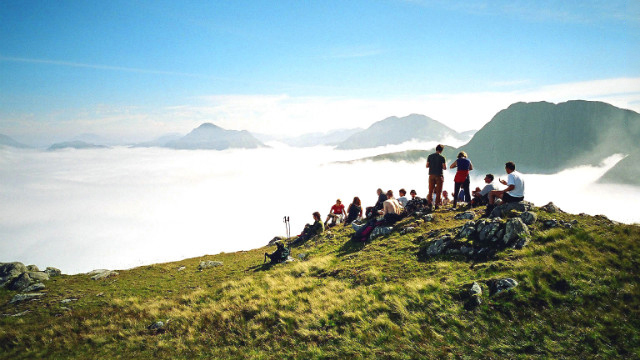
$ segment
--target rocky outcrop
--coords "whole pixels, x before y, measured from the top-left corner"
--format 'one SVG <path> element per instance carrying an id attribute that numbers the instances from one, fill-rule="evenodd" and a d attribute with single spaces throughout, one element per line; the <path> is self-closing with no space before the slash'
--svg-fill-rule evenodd
<path id="1" fill-rule="evenodd" d="M 492 211 L 489 217 L 494 218 L 498 217 L 503 218 L 507 216 L 511 211 L 524 212 L 530 211 L 534 206 L 534 204 L 526 201 L 522 201 L 520 202 L 508 203 L 504 203 L 500 205 L 495 207 Z"/>
<path id="2" fill-rule="evenodd" d="M 521 249 L 529 243 L 531 234 L 529 228 L 520 217 L 516 217 L 506 220 L 500 218 L 488 219 L 482 219 L 475 221 L 469 221 L 458 230 L 457 234 L 449 234 L 441 235 L 422 243 L 418 256 L 423 259 L 441 255 L 463 255 L 469 258 L 476 259 L 490 257 L 498 251 L 507 247 Z"/>
<path id="3" fill-rule="evenodd" d="M 5 286 L 14 279 L 24 273 L 28 271 L 27 267 L 23 264 L 19 262 L 14 262 L 10 263 L 0 263 L 0 286 Z"/>
<path id="4" fill-rule="evenodd" d="M 12 304 L 30 300 L 35 300 L 45 295 L 44 293 L 27 293 L 23 294 L 19 294 L 15 295 L 9 303 L 10 304 Z"/>
<path id="5" fill-rule="evenodd" d="M 463 219 L 472 220 L 475 218 L 475 213 L 472 211 L 466 211 L 462 213 L 460 213 L 454 216 L 454 219 L 459 220 Z"/>
<path id="6" fill-rule="evenodd" d="M 98 280 L 110 277 L 119 275 L 119 273 L 115 271 L 104 269 L 97 269 L 85 274 L 91 276 L 92 281 L 93 280 Z"/>
<path id="7" fill-rule="evenodd" d="M 549 202 L 548 204 L 541 207 L 541 209 L 549 213 L 554 213 L 563 212 L 560 208 L 553 204 L 553 202 Z"/>

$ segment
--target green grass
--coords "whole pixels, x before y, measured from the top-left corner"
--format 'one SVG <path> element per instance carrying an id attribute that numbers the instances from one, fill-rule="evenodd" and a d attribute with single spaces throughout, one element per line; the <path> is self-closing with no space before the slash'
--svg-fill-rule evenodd
<path id="1" fill-rule="evenodd" d="M 306 252 L 308 260 L 262 267 L 263 253 L 271 248 L 196 258 L 120 271 L 120 275 L 95 282 L 85 275 L 61 276 L 47 282 L 46 296 L 39 301 L 14 305 L 7 304 L 15 292 L 0 289 L 0 313 L 9 314 L 30 310 L 22 317 L 0 317 L 0 358 L 12 359 L 51 358 L 238 358 L 273 359 L 373 358 L 396 359 L 437 358 L 640 358 L 640 268 L 640 230 L 639 226 L 614 224 L 602 218 L 564 214 L 538 213 L 539 219 L 578 220 L 578 225 L 571 229 L 557 228 L 544 231 L 540 222 L 534 226 L 531 244 L 522 250 L 504 250 L 488 261 L 476 263 L 459 256 L 447 256 L 421 261 L 416 254 L 430 232 L 452 233 L 466 221 L 453 219 L 453 212 L 438 212 L 434 222 L 419 224 L 412 218 L 406 219 L 396 227 L 416 226 L 418 231 L 401 236 L 399 230 L 364 245 L 347 241 L 354 230 L 338 227 L 302 247 L 293 249 L 293 257 Z M 474 310 L 465 310 L 463 292 L 476 280 L 483 288 L 482 304 Z M 507 277 L 515 278 L 520 286 L 489 298 L 488 281 Z M 224 266 L 197 271 L 200 260 L 223 260 Z M 168 322 L 165 332 L 156 333 L 146 328 L 157 320 Z M 67 298 L 79 299 L 66 304 L 59 302 Z"/>

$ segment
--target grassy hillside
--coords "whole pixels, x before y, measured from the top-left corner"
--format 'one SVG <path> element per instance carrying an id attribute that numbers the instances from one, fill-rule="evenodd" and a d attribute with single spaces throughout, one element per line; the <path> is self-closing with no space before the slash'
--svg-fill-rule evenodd
<path id="1" fill-rule="evenodd" d="M 434 234 L 453 233 L 467 221 L 454 219 L 455 212 L 440 209 L 431 223 L 408 217 L 397 225 L 393 233 L 364 244 L 350 242 L 351 228 L 335 228 L 292 252 L 296 261 L 268 267 L 262 266 L 263 253 L 275 247 L 184 260 L 177 262 L 135 268 L 101 280 L 91 280 L 88 275 L 60 276 L 47 281 L 46 295 L 37 301 L 8 305 L 15 292 L 0 288 L 0 314 L 28 313 L 16 317 L 0 316 L 0 359 L 63 358 L 255 358 L 260 359 L 373 358 L 396 359 L 433 358 L 640 358 L 640 226 L 615 224 L 605 218 L 545 212 L 536 208 L 538 222 L 532 226 L 532 242 L 522 250 L 507 249 L 487 260 L 475 263 L 459 255 L 419 260 L 418 251 Z M 465 309 L 464 295 L 475 280 L 483 287 L 482 304 L 473 310 Z M 518 287 L 489 297 L 487 284 L 492 280 L 509 277 L 518 280 Z M 544 230 L 543 221 L 552 219 L 578 222 L 572 229 L 561 227 Z M 225 265 L 198 271 L 197 266 L 201 260 L 222 261 Z M 166 325 L 158 331 L 147 327 L 160 320 Z M 402 234 L 405 227 L 415 227 L 413 232 Z"/>

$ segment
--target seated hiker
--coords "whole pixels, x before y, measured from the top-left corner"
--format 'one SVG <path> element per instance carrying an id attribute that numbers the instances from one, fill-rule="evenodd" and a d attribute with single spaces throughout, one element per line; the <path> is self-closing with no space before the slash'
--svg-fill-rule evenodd
<path id="1" fill-rule="evenodd" d="M 405 208 L 409 200 L 406 197 L 406 190 L 403 188 L 399 190 L 400 197 L 396 199 L 404 209 L 404 206 Z"/>
<path id="2" fill-rule="evenodd" d="M 366 210 L 366 217 L 368 218 L 377 214 L 379 210 L 383 209 L 383 203 L 388 199 L 381 188 L 378 188 L 377 191 L 378 199 L 376 203 L 373 207 L 367 207 Z"/>
<path id="3" fill-rule="evenodd" d="M 478 206 L 487 205 L 489 202 L 489 193 L 492 191 L 497 189 L 493 182 L 494 180 L 494 174 L 486 174 L 484 179 L 485 185 L 482 190 L 478 186 L 472 193 L 472 206 L 476 207 Z"/>
<path id="4" fill-rule="evenodd" d="M 273 253 L 269 254 L 270 253 L 265 253 L 265 263 L 267 258 L 269 258 L 271 264 L 274 264 L 286 261 L 289 255 L 290 255 L 290 251 L 289 249 L 285 247 L 284 243 L 282 241 L 278 241 L 277 243 L 276 241 L 276 249 Z"/>
<path id="5" fill-rule="evenodd" d="M 505 169 L 508 175 L 507 181 L 499 179 L 500 183 L 507 186 L 507 188 L 503 190 L 494 190 L 489 192 L 489 203 L 485 215 L 489 215 L 495 206 L 494 203 L 497 198 L 501 199 L 503 203 L 514 202 L 519 202 L 524 200 L 524 195 L 525 187 L 524 180 L 521 173 L 517 172 L 516 169 L 515 163 L 511 162 L 507 162 L 505 165 Z"/>
<path id="6" fill-rule="evenodd" d="M 383 204 L 383 209 L 377 212 L 383 216 L 384 223 L 388 225 L 392 225 L 396 222 L 402 218 L 402 213 L 404 209 L 400 205 L 398 201 L 394 198 L 392 190 L 388 190 L 386 194 L 387 199 Z"/>
<path id="7" fill-rule="evenodd" d="M 362 210 L 360 198 L 356 196 L 353 200 L 351 204 L 349 205 L 347 213 L 348 214 L 345 223 L 345 225 L 351 224 L 354 221 L 362 217 Z"/>
<path id="8" fill-rule="evenodd" d="M 345 211 L 345 208 L 340 199 L 337 199 L 335 204 L 331 207 L 330 212 L 327 216 L 325 223 L 328 226 L 332 226 L 336 224 L 336 222 L 341 223 L 343 218 L 347 215 Z M 331 219 L 331 224 L 329 224 L 329 219 Z"/>
<path id="9" fill-rule="evenodd" d="M 324 224 L 321 219 L 321 216 L 319 212 L 314 212 L 312 215 L 315 220 L 313 224 L 306 224 L 301 234 L 293 241 L 291 245 L 299 245 L 305 242 L 315 236 L 324 232 Z"/>
<path id="10" fill-rule="evenodd" d="M 417 192 L 414 190 L 410 190 L 410 194 L 412 198 L 408 201 L 406 207 L 405 205 L 405 210 L 407 214 L 412 214 L 418 211 L 423 210 L 424 207 L 427 206 L 427 200 L 419 197 L 417 196 Z"/>
<path id="11" fill-rule="evenodd" d="M 448 197 L 448 193 L 445 189 L 442 193 L 442 197 L 441 198 L 442 202 L 442 206 L 448 206 L 450 202 L 449 195 Z"/>

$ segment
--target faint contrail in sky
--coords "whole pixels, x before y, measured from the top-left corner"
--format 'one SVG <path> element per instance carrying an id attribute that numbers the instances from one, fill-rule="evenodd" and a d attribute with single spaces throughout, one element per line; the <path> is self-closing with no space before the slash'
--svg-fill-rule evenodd
<path id="1" fill-rule="evenodd" d="M 200 74 L 166 71 L 154 70 L 135 68 L 105 65 L 89 64 L 65 61 L 42 59 L 37 59 L 0 56 L 0 62 L 15 62 L 22 63 L 43 64 L 61 66 L 107 70 L 154 74 L 169 75 L 173 75 L 195 77 L 207 77 Z"/>

